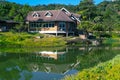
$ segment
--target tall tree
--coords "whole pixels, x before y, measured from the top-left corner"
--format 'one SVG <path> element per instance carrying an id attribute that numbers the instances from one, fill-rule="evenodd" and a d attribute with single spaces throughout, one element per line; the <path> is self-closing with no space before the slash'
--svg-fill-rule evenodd
<path id="1" fill-rule="evenodd" d="M 27 16 L 28 12 L 32 10 L 32 7 L 28 6 L 30 5 L 25 4 L 25 6 L 24 4 L 20 10 L 19 9 L 19 13 L 23 18 L 24 20 L 26 16 Z"/>
<path id="2" fill-rule="evenodd" d="M 81 16 L 82 14 L 83 19 L 87 20 L 91 20 L 93 17 L 94 19 L 94 17 L 96 14 L 95 15 L 96 7 L 93 1 L 94 0 L 81 0 L 80 4 L 78 6 L 79 11 L 78 12 Z"/>
<path id="3" fill-rule="evenodd" d="M 93 26 L 94 26 L 93 22 L 87 21 L 83 21 L 78 25 L 78 29 L 85 31 L 90 32 L 93 30 Z"/>
<path id="4" fill-rule="evenodd" d="M 11 8 L 9 13 L 8 15 L 12 20 L 16 14 L 16 10 L 14 6 L 11 7 L 13 8 Z"/>
<path id="5" fill-rule="evenodd" d="M 7 16 L 11 7 L 9 3 L 5 1 L 0 1 L 0 18 L 3 19 L 8 19 L 8 16 Z"/>

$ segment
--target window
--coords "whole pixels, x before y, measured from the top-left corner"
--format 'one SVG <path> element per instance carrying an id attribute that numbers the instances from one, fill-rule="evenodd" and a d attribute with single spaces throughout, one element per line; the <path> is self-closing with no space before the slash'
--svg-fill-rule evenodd
<path id="1" fill-rule="evenodd" d="M 52 22 L 48 23 L 44 23 L 43 26 L 44 27 L 51 28 L 49 27 L 54 27 L 54 23 Z"/>
<path id="2" fill-rule="evenodd" d="M 69 27 L 68 30 L 70 31 L 74 31 L 75 29 L 75 23 L 69 23 Z"/>
<path id="3" fill-rule="evenodd" d="M 32 14 L 33 18 L 37 18 L 41 16 L 36 12 L 35 12 Z"/>
<path id="4" fill-rule="evenodd" d="M 47 29 L 49 25 L 48 24 L 47 22 L 46 25 Z"/>
<path id="5" fill-rule="evenodd" d="M 54 23 L 52 21 L 50 24 L 49 22 L 49 27 L 54 27 Z"/>
<path id="6" fill-rule="evenodd" d="M 30 24 L 30 27 L 34 27 L 34 23 L 32 21 Z"/>
<path id="7" fill-rule="evenodd" d="M 71 15 L 71 19 L 75 20 L 76 19 L 72 16 Z"/>
<path id="8" fill-rule="evenodd" d="M 66 27 L 65 22 L 60 22 L 59 25 L 60 30 L 62 31 L 66 30 Z"/>
<path id="9" fill-rule="evenodd" d="M 42 27 L 42 24 L 38 22 L 31 22 L 30 25 L 30 27 Z"/>
<path id="10" fill-rule="evenodd" d="M 52 22 L 51 27 L 54 27 L 54 23 L 53 24 Z"/>
<path id="11" fill-rule="evenodd" d="M 38 27 L 41 27 L 41 23 L 38 23 Z"/>
<path id="12" fill-rule="evenodd" d="M 48 10 L 45 14 L 46 17 L 50 17 L 54 15 L 50 12 Z"/>
<path id="13" fill-rule="evenodd" d="M 65 11 L 65 14 L 70 14 L 70 13 L 67 9 L 63 8 L 61 9 L 64 13 Z"/>

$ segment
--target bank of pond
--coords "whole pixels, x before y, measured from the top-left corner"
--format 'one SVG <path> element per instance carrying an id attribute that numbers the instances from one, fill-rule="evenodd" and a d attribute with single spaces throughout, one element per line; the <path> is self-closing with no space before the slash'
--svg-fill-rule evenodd
<path id="1" fill-rule="evenodd" d="M 39 79 L 46 80 L 61 80 L 59 79 L 68 80 L 110 80 L 110 79 L 114 80 L 118 80 L 120 79 L 119 74 L 120 76 L 120 52 L 119 54 L 120 48 L 120 41 L 119 37 L 106 38 L 102 39 L 102 43 L 98 45 L 93 45 L 91 44 L 93 40 L 90 43 L 90 40 L 82 40 L 78 37 L 67 37 L 58 36 L 58 37 L 50 35 L 45 34 L 27 33 L 23 33 L 1 32 L 0 35 L 0 80 L 28 80 L 41 80 Z"/>
<path id="2" fill-rule="evenodd" d="M 67 37 L 57 36 L 57 37 L 53 35 L 44 34 L 32 33 L 24 33 L 26 32 L 22 33 L 24 32 L 20 33 L 6 32 L 1 32 L 0 35 L 0 47 L 56 47 L 71 46 L 94 46 L 101 45 L 102 43 L 106 44 L 110 44 L 114 42 L 118 42 L 119 40 L 119 38 L 113 38 L 99 39 L 101 38 L 95 39 L 85 39 L 85 40 L 78 38 L 80 37 L 75 37 L 71 36 Z"/>

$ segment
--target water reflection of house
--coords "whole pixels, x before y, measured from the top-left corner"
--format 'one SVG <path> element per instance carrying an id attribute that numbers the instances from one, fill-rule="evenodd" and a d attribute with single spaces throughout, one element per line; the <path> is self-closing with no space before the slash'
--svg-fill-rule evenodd
<path id="1" fill-rule="evenodd" d="M 71 72 L 71 70 L 73 70 L 76 66 L 77 68 L 77 66 L 80 62 L 77 61 L 76 56 L 74 53 L 75 56 L 69 52 L 68 53 L 68 49 L 65 49 L 61 51 L 56 51 L 58 50 L 51 52 L 53 51 L 43 51 L 36 53 L 36 56 L 32 57 L 32 61 L 29 65 L 29 69 L 35 72 L 37 71 L 41 72 L 52 73 L 67 74 Z M 34 61 L 35 60 L 37 61 Z"/>
<path id="2" fill-rule="evenodd" d="M 63 56 L 65 53 L 66 52 L 59 52 L 55 51 L 57 52 L 46 51 L 42 51 L 42 52 L 37 53 L 40 54 L 41 57 L 49 58 L 58 59 L 58 58 Z"/>
<path id="3" fill-rule="evenodd" d="M 29 55 L 28 60 L 28 61 L 35 62 L 50 63 L 58 64 L 61 63 L 59 64 L 66 63 L 72 63 L 76 61 L 77 55 L 80 54 L 76 52 L 73 54 L 74 51 L 78 51 L 73 49 L 67 48 L 61 50 L 47 51 L 41 51 L 33 53 L 34 54 Z"/>
<path id="4" fill-rule="evenodd" d="M 36 72 L 38 71 L 43 72 L 49 73 L 53 73 L 66 74 L 70 72 L 70 71 L 74 69 L 75 71 L 75 69 L 80 62 L 76 62 L 74 63 L 69 63 L 65 64 L 67 63 L 63 64 L 56 64 L 44 63 L 40 65 L 35 63 L 36 64 L 33 63 L 29 64 L 29 70 Z"/>

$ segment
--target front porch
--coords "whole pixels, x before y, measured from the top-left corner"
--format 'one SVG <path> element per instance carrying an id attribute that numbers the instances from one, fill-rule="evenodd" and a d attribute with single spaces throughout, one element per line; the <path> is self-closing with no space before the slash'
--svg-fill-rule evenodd
<path id="1" fill-rule="evenodd" d="M 33 33 L 36 32 L 43 34 L 53 34 L 57 36 L 60 35 L 67 35 L 65 36 L 73 35 L 74 37 L 74 32 L 72 31 L 73 32 L 68 32 L 68 33 L 64 31 L 28 31 Z"/>
<path id="2" fill-rule="evenodd" d="M 55 34 L 56 36 L 60 34 L 63 34 L 67 36 L 70 34 L 74 35 L 74 32 L 76 28 L 75 23 L 71 22 L 64 22 L 58 21 L 60 22 L 29 22 L 28 26 L 29 25 L 28 31 L 31 32 L 38 32 L 44 34 Z"/>

